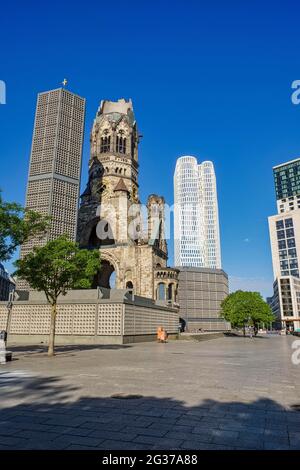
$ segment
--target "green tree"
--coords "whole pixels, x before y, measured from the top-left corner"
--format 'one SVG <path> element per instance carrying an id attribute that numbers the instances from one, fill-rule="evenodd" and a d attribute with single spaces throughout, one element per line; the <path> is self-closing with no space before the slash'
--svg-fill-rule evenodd
<path id="1" fill-rule="evenodd" d="M 49 226 L 50 218 L 33 211 L 24 209 L 21 205 L 13 202 L 4 202 L 0 191 L 0 262 L 6 261 L 10 259 L 17 247 L 33 237 L 44 234 Z"/>
<path id="2" fill-rule="evenodd" d="M 69 289 L 84 288 L 89 288 L 96 273 L 100 266 L 100 255 L 98 250 L 90 250 L 80 249 L 77 243 L 69 240 L 67 236 L 63 235 L 41 247 L 35 247 L 33 251 L 15 263 L 17 269 L 15 274 L 19 277 L 27 281 L 32 288 L 45 293 L 48 302 L 51 306 L 51 319 L 49 339 L 48 355 L 53 357 L 54 353 L 55 330 L 57 311 L 57 300 L 60 295 L 65 295 Z"/>
<path id="3" fill-rule="evenodd" d="M 221 304 L 221 316 L 226 320 L 230 322 L 233 327 L 243 327 L 244 337 L 245 335 L 245 327 L 247 323 L 254 326 L 257 332 L 258 327 L 261 322 L 270 323 L 274 321 L 275 319 L 270 307 L 263 299 L 261 295 L 257 292 L 243 291 L 239 290 L 228 295 Z"/>

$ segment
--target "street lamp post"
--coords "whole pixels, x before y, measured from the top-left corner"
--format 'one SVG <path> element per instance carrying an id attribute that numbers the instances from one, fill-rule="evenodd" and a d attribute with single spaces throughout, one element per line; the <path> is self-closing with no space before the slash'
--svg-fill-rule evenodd
<path id="1" fill-rule="evenodd" d="M 11 316 L 11 312 L 13 305 L 15 291 L 13 290 L 9 293 L 9 297 L 7 305 L 7 313 L 6 332 L 6 338 L 5 343 L 7 346 L 7 341 L 8 335 L 10 328 Z"/>

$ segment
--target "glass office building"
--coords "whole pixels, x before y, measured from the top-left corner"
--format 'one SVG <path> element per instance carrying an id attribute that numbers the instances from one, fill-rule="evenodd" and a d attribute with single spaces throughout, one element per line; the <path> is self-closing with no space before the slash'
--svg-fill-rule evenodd
<path id="1" fill-rule="evenodd" d="M 300 252 L 300 157 L 273 167 L 273 171 L 278 214 L 269 217 L 269 229 L 271 245 L 274 280 L 274 295 L 270 300 L 270 304 L 273 311 L 280 323 L 281 327 L 291 331 L 300 327 L 300 281 L 299 277 L 300 267 L 299 268 L 300 260 L 299 256 Z"/>
<path id="2" fill-rule="evenodd" d="M 198 165 L 196 157 L 191 156 L 184 156 L 177 160 L 174 176 L 174 200 L 175 204 L 174 211 L 174 235 L 175 265 L 179 267 L 193 267 L 202 268 L 221 269 L 220 238 L 216 181 L 213 163 L 208 160 Z"/>
<path id="3" fill-rule="evenodd" d="M 273 167 L 273 171 L 278 212 L 281 213 L 293 210 L 300 208 L 300 158 Z"/>

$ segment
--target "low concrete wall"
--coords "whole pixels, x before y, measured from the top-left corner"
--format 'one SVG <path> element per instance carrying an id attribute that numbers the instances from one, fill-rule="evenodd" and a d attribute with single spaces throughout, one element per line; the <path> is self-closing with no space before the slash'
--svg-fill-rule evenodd
<path id="1" fill-rule="evenodd" d="M 179 318 L 177 309 L 157 305 L 148 299 L 137 298 L 133 300 L 129 300 L 122 295 L 123 301 L 114 301 L 110 299 L 99 299 L 95 294 L 88 297 L 86 292 L 82 299 L 70 301 L 71 297 L 59 299 L 56 326 L 56 344 L 119 344 L 142 341 L 155 340 L 158 326 L 164 327 L 170 335 L 176 335 L 178 331 Z M 18 301 L 13 304 L 10 319 L 9 342 L 24 344 L 47 344 L 50 325 L 51 307 L 37 295 L 28 301 Z M 0 330 L 6 329 L 7 319 L 7 310 L 6 303 L 0 301 Z"/>
<path id="2" fill-rule="evenodd" d="M 210 340 L 222 337 L 224 337 L 224 332 L 207 332 L 203 333 L 181 333 L 179 339 L 183 340 L 198 341 L 203 341 Z"/>
<path id="3" fill-rule="evenodd" d="M 154 335 L 144 335 L 128 336 L 124 336 L 123 339 L 123 344 L 135 343 L 144 342 L 156 341 L 157 340 L 157 336 L 156 334 Z M 178 333 L 168 333 L 168 340 L 175 340 L 179 339 L 179 337 Z"/>
<path id="4" fill-rule="evenodd" d="M 121 344 L 125 344 L 123 336 L 95 336 L 71 335 L 56 335 L 55 340 L 56 345 L 89 345 Z M 49 335 L 24 335 L 8 334 L 8 345 L 38 345 L 43 344 L 48 345 Z"/>

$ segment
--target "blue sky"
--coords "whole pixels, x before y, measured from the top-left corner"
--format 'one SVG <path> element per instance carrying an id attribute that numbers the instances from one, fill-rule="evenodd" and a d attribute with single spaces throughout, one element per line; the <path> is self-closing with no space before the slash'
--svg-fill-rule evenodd
<path id="1" fill-rule="evenodd" d="M 271 166 L 300 156 L 300 107 L 291 103 L 291 82 L 300 78 L 299 57 L 299 7 L 296 2 L 220 1 L 125 1 L 47 2 L 29 2 L 6 2 L 1 8 L 1 59 L 0 78 L 7 84 L 7 105 L 0 105 L 0 186 L 6 199 L 24 202 L 36 96 L 38 92 L 58 87 L 65 76 L 69 81 L 69 89 L 87 98 L 86 130 L 83 162 L 82 187 L 86 184 L 89 153 L 89 133 L 100 99 L 132 98 L 140 130 L 144 137 L 140 146 L 140 195 L 144 202 L 149 193 L 163 194 L 169 203 L 173 202 L 173 174 L 176 158 L 185 154 L 196 155 L 200 161 L 208 159 L 214 161 L 218 187 L 223 266 L 231 277 L 231 287 L 259 290 L 265 295 L 271 294 L 273 279 L 267 220 L 276 210 Z M 173 245 L 169 243 L 170 265 L 173 261 Z"/>

